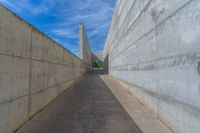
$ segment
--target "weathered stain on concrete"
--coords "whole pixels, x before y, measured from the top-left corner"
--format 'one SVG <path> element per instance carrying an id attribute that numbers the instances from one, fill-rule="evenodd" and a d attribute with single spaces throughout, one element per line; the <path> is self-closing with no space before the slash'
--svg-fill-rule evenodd
<path id="1" fill-rule="evenodd" d="M 143 0 L 139 1 L 125 0 L 118 0 L 117 4 L 104 49 L 104 60 L 106 60 L 107 71 L 121 83 L 126 86 L 129 91 L 143 103 L 147 106 L 161 119 L 171 128 L 176 132 L 191 133 L 200 133 L 200 97 L 199 93 L 200 79 L 199 72 L 200 50 L 200 0 Z"/>
<path id="2" fill-rule="evenodd" d="M 18 133 L 78 133 L 143 133 L 140 129 L 123 108 L 115 97 L 111 92 L 104 82 L 99 76 L 102 72 L 101 71 L 90 74 L 77 84 L 64 93 L 46 108 L 38 114 L 27 123 L 23 127 L 16 132 Z"/>

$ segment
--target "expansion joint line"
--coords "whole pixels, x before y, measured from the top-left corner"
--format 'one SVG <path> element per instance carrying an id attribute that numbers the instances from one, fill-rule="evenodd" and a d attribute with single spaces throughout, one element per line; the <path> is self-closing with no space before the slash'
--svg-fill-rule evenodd
<path id="1" fill-rule="evenodd" d="M 31 38 L 30 53 L 30 58 L 29 62 L 30 60 L 29 65 L 30 65 L 29 68 L 29 81 L 28 96 L 28 109 L 27 118 L 31 117 L 30 116 L 31 106 L 32 101 L 31 103 L 31 94 L 32 80 L 32 47 L 33 39 L 32 41 L 33 34 L 32 36 L 33 32 L 31 29 Z"/>

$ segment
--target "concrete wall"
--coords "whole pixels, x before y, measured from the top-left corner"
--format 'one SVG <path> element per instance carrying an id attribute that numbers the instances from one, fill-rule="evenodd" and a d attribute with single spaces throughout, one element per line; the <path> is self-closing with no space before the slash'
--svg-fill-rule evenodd
<path id="1" fill-rule="evenodd" d="M 200 1 L 198 0 L 118 0 L 117 5 L 110 28 L 109 33 L 104 50 L 104 59 L 107 60 L 107 66 L 111 75 L 117 79 L 136 97 L 153 111 L 163 121 L 172 129 L 176 132 L 187 133 L 200 133 Z"/>
<path id="2" fill-rule="evenodd" d="M 92 58 L 92 54 L 89 42 L 86 31 L 85 32 L 85 28 L 83 24 L 80 24 L 80 32 L 79 30 L 80 34 L 80 57 L 85 63 L 90 64 L 91 64 Z"/>
<path id="3" fill-rule="evenodd" d="M 82 76 L 90 67 L 81 60 L 67 51 L 49 38 L 41 33 L 1 5 L 0 6 L 0 133 L 6 133 L 13 132 L 17 128 L 25 122 L 32 116 L 40 110 L 51 101 L 59 95 Z"/>
<path id="4" fill-rule="evenodd" d="M 92 61 L 103 61 L 103 53 L 101 52 L 96 52 L 92 53 Z"/>

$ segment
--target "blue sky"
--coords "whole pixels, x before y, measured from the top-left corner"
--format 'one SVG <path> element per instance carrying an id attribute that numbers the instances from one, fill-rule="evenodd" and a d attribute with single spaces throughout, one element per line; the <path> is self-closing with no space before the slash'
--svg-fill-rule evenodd
<path id="1" fill-rule="evenodd" d="M 0 0 L 0 4 L 1 3 L 21 17 L 37 28 L 41 31 L 46 34 L 54 40 L 56 41 L 76 55 L 79 56 L 79 23 L 84 23 L 90 43 L 91 47 L 94 52 L 101 51 L 103 50 L 104 43 L 106 39 L 109 27 L 112 17 L 116 1 L 117 0 Z"/>

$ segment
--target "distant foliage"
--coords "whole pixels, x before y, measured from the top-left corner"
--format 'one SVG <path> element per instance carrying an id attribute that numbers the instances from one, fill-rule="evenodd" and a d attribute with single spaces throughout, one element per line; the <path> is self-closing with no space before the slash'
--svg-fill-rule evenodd
<path id="1" fill-rule="evenodd" d="M 102 68 L 103 66 L 103 65 L 102 61 L 93 61 L 91 65 L 92 65 L 93 68 Z"/>

